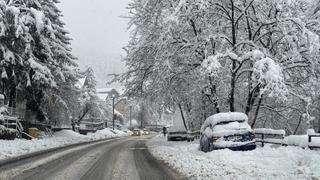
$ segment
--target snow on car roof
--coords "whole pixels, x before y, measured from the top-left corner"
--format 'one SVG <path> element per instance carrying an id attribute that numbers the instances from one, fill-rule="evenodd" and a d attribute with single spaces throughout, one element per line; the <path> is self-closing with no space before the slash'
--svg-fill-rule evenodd
<path id="1" fill-rule="evenodd" d="M 179 132 L 186 131 L 185 127 L 179 126 L 171 126 L 168 128 L 168 132 Z"/>
<path id="2" fill-rule="evenodd" d="M 225 113 L 221 113 L 215 114 L 207 118 L 201 128 L 201 132 L 203 132 L 206 128 L 210 126 L 212 127 L 222 122 L 226 122 L 241 121 L 248 121 L 248 118 L 246 114 L 239 112 L 227 112 Z"/>

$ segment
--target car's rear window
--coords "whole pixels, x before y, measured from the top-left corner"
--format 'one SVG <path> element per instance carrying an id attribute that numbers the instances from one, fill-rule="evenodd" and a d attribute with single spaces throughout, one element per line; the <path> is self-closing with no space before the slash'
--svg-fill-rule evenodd
<path id="1" fill-rule="evenodd" d="M 231 120 L 233 121 L 228 121 L 220 122 L 216 125 L 223 125 L 228 124 L 234 122 L 239 122 L 240 123 L 246 121 L 244 120 Z"/>
<path id="2" fill-rule="evenodd" d="M 183 131 L 179 131 L 175 132 L 169 132 L 169 134 L 187 134 L 187 132 Z"/>

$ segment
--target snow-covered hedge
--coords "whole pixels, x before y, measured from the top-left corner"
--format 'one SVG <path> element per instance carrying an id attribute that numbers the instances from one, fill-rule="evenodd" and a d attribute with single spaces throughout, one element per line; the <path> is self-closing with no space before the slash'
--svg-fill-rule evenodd
<path id="1" fill-rule="evenodd" d="M 1 125 L 0 126 L 0 139 L 12 140 L 15 139 L 16 135 L 16 130 L 14 129 L 6 128 L 5 126 Z"/>

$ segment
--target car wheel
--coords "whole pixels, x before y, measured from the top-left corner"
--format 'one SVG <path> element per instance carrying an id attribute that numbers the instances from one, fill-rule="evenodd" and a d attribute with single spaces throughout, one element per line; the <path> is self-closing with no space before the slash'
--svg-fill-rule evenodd
<path id="1" fill-rule="evenodd" d="M 209 150 L 209 142 L 207 137 L 203 135 L 200 140 L 200 146 L 202 151 L 204 152 L 208 152 Z"/>

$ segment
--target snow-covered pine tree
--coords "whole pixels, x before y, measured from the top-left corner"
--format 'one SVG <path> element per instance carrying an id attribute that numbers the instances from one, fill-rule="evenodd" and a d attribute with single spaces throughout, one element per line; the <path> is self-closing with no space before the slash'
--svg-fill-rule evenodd
<path id="1" fill-rule="evenodd" d="M 49 41 L 49 45 L 52 52 L 52 57 L 56 62 L 56 66 L 51 70 L 55 78 L 56 78 L 57 88 L 50 89 L 50 93 L 48 94 L 48 98 L 56 102 L 56 106 L 64 107 L 58 111 L 65 115 L 63 124 L 71 124 L 69 118 L 76 107 L 75 108 L 77 97 L 72 94 L 78 94 L 75 84 L 80 77 L 79 73 L 74 69 L 77 67 L 76 58 L 72 54 L 70 44 L 71 38 L 67 35 L 69 34 L 65 29 L 65 25 L 61 19 L 62 15 L 60 10 L 57 7 L 57 3 L 61 3 L 56 0 L 39 0 L 45 15 L 48 19 L 47 18 L 47 23 L 51 25 L 51 29 L 48 30 L 46 34 Z M 49 114 L 53 107 L 49 106 L 47 112 Z M 55 122 L 60 120 L 55 118 Z"/>
<path id="2" fill-rule="evenodd" d="M 67 109 L 67 105 L 61 96 L 62 92 L 57 91 L 65 88 L 71 91 L 75 90 L 74 85 L 78 74 L 73 70 L 76 65 L 75 60 L 71 53 L 70 40 L 60 18 L 62 13 L 57 9 L 55 5 L 58 1 L 40 1 L 36 0 L 28 1 L 23 0 L 9 1 L 0 0 L 0 15 L 0 52 L 1 65 L 7 73 L 8 77 L 7 84 L 2 80 L 2 89 L 9 102 L 17 98 L 13 94 L 18 90 L 18 99 L 21 101 L 27 100 L 27 108 L 31 114 L 36 114 L 38 120 L 44 120 L 48 118 L 45 111 L 49 111 L 41 108 L 44 104 L 44 99 L 55 97 L 55 100 L 65 105 L 65 109 Z"/>

